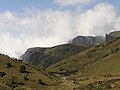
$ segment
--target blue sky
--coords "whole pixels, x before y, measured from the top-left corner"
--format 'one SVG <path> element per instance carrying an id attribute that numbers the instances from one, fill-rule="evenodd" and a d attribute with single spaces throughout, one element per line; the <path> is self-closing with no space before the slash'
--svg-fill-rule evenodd
<path id="1" fill-rule="evenodd" d="M 47 8 L 52 8 L 53 6 L 52 1 L 54 0 L 2 0 L 0 3 L 0 11 L 9 10 L 15 11 L 19 11 L 23 9 L 24 8 L 30 7 L 33 6 L 39 7 L 44 9 Z"/>
<path id="2" fill-rule="evenodd" d="M 1 0 L 0 5 L 0 12 L 6 11 L 7 10 L 19 12 L 25 8 L 28 8 L 34 6 L 41 9 L 50 9 L 48 8 L 55 9 L 61 9 L 60 5 L 58 5 L 52 2 L 55 0 Z M 90 8 L 94 6 L 96 4 L 100 3 L 107 2 L 113 5 L 116 9 L 118 14 L 120 15 L 120 0 L 96 0 L 94 3 L 86 5 L 84 7 L 85 10 Z M 68 6 L 70 7 L 66 7 L 62 8 L 62 10 L 67 9 L 71 10 L 72 12 L 74 10 L 76 6 Z"/>

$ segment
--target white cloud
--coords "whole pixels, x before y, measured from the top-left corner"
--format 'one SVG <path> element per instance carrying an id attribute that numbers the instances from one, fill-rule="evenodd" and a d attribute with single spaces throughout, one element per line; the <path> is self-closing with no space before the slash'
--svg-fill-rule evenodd
<path id="1" fill-rule="evenodd" d="M 115 8 L 111 5 L 107 3 L 102 3 L 97 5 L 92 9 L 90 9 L 86 11 L 87 12 L 80 14 L 82 15 L 78 15 L 76 19 L 77 19 L 77 21 L 76 25 L 77 29 L 79 32 L 80 33 L 88 35 L 103 35 L 108 32 L 111 31 L 112 27 L 113 29 L 113 24 L 114 24 L 117 18 Z M 79 31 L 80 30 L 82 31 Z"/>
<path id="2" fill-rule="evenodd" d="M 54 3 L 60 4 L 60 5 L 64 6 L 68 6 L 71 5 L 69 6 L 74 5 L 80 5 L 89 3 L 95 1 L 93 0 L 54 0 Z"/>
<path id="3" fill-rule="evenodd" d="M 15 56 L 16 57 L 23 53 L 27 48 L 34 47 L 47 47 L 57 45 L 63 43 L 65 43 L 77 35 L 104 35 L 104 34 L 109 32 L 113 29 L 118 28 L 118 26 L 120 26 L 119 20 L 120 22 L 120 18 L 116 16 L 116 12 L 114 7 L 111 5 L 107 3 L 104 3 L 96 5 L 93 9 L 91 9 L 87 10 L 86 12 L 82 13 L 77 12 L 73 13 L 67 10 L 63 11 L 46 10 L 34 9 L 28 9 L 20 13 L 7 11 L 2 13 L 0 13 L 0 48 L 0 52 L 7 54 L 11 56 Z"/>

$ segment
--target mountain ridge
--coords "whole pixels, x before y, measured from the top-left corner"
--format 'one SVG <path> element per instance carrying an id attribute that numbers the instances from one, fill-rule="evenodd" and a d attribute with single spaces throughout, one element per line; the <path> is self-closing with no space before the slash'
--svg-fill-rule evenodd
<path id="1" fill-rule="evenodd" d="M 98 36 L 92 37 L 94 36 L 78 36 L 74 38 L 73 39 L 70 43 L 66 44 L 64 44 L 52 47 L 35 47 L 27 49 L 27 50 L 22 56 L 21 54 L 21 59 L 26 62 L 40 67 L 43 68 L 48 68 L 48 67 L 57 63 L 64 59 L 74 55 L 83 51 L 87 49 L 96 45 L 98 45 L 105 42 L 106 39 L 106 42 L 118 37 L 119 37 L 119 33 L 120 31 L 114 31 L 116 32 L 112 32 L 108 34 L 106 34 L 106 37 Z"/>
<path id="2" fill-rule="evenodd" d="M 66 58 L 70 56 L 78 53 L 90 47 L 91 46 L 85 45 L 80 45 L 66 44 L 62 44 L 64 45 L 60 45 L 49 48 L 40 48 L 42 47 L 31 48 L 26 51 L 25 54 L 22 55 L 21 58 L 23 60 L 26 62 L 30 63 L 34 65 L 40 66 L 42 68 L 47 68 L 49 66 L 58 62 L 64 58 Z"/>

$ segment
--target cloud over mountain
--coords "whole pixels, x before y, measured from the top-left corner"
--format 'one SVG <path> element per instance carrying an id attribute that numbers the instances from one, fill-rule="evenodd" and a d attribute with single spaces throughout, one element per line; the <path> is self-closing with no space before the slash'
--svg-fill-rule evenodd
<path id="1" fill-rule="evenodd" d="M 110 4 L 106 3 L 102 3 L 95 6 L 93 6 L 95 7 L 84 12 L 80 12 L 78 11 L 73 13 L 68 10 L 61 11 L 57 10 L 47 9 L 48 10 L 43 10 L 36 8 L 28 8 L 26 9 L 22 12 L 15 12 L 7 11 L 0 13 L 0 48 L 0 52 L 7 54 L 11 56 L 15 56 L 16 57 L 23 53 L 27 48 L 32 47 L 52 46 L 67 42 L 75 36 L 78 35 L 104 35 L 104 34 L 116 29 L 117 28 L 119 28 L 120 24 L 120 20 L 119 16 L 117 16 L 115 8 Z M 82 2 L 77 2 L 81 0 L 76 0 L 75 4 L 76 2 L 80 3 L 84 3 L 81 1 Z M 83 0 L 87 2 L 92 1 L 90 0 Z M 67 0 L 66 0 L 66 4 L 67 2 Z"/>

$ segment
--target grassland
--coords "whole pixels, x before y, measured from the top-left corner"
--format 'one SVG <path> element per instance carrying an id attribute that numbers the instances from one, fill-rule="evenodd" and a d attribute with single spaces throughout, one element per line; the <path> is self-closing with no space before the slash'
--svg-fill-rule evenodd
<path id="1" fill-rule="evenodd" d="M 70 57 L 62 60 L 62 61 L 59 62 L 54 65 L 53 65 L 47 69 L 49 72 L 62 73 L 69 73 L 67 72 L 76 73 L 74 72 L 84 73 L 88 74 L 90 77 L 91 75 L 93 73 L 97 73 L 98 71 L 98 74 L 103 73 L 104 74 L 109 74 L 109 72 L 114 72 L 114 73 L 116 72 L 117 73 L 119 69 L 118 68 L 119 64 L 120 52 L 119 54 L 120 48 L 120 38 L 116 38 L 118 39 L 114 39 L 106 43 L 101 44 L 93 47 L 89 49 L 77 54 Z M 91 73 L 90 73 L 91 71 L 92 70 L 94 71 Z M 99 70 L 101 70 L 100 73 L 99 72 Z M 92 69 L 93 67 L 95 69 Z M 86 72 L 89 72 L 89 74 L 88 73 Z M 105 70 L 106 68 L 106 72 Z"/>
<path id="2" fill-rule="evenodd" d="M 120 64 L 120 51 L 119 51 L 115 53 L 103 59 L 102 59 L 99 61 L 93 64 L 88 66 L 84 69 L 85 71 L 84 70 L 84 75 L 95 77 L 95 76 L 110 75 L 115 74 L 119 74 L 120 72 L 120 68 L 119 70 Z"/>

